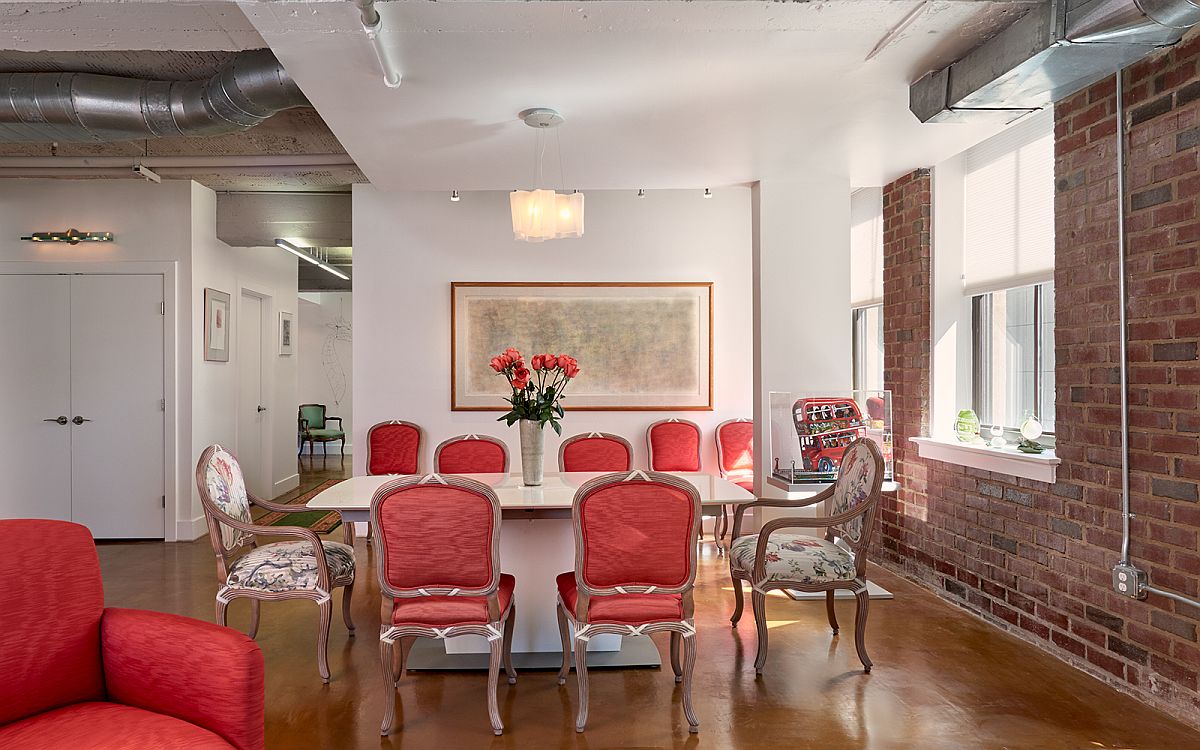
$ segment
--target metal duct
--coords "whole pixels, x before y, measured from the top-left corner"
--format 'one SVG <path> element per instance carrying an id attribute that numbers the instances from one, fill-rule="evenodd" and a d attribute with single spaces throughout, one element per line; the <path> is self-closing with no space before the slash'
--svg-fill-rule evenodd
<path id="1" fill-rule="evenodd" d="M 0 73 L 0 142 L 100 142 L 186 136 L 213 136 L 250 129 L 283 109 L 309 105 L 305 97 L 269 49 L 241 52 L 207 80 L 172 82 L 83 73 Z"/>
<path id="2" fill-rule="evenodd" d="M 1060 100 L 1117 71 L 1158 48 L 1175 44 L 1200 18 L 1200 0 L 1050 0 L 1021 17 L 1009 27 L 950 66 L 926 75 L 910 87 L 910 110 L 923 122 L 953 122 L 989 118 L 1010 120 Z"/>

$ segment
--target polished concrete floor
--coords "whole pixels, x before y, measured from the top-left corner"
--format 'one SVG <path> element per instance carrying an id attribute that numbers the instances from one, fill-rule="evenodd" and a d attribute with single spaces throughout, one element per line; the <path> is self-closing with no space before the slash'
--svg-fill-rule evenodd
<path id="1" fill-rule="evenodd" d="M 872 602 L 866 644 L 876 667 L 864 675 L 852 644 L 853 601 L 837 604 L 844 635 L 831 638 L 822 603 L 798 603 L 781 597 L 769 599 L 770 655 L 764 676 L 754 675 L 755 630 L 749 610 L 737 630 L 729 627 L 732 597 L 724 562 L 705 544 L 696 591 L 699 657 L 694 688 L 700 735 L 690 736 L 670 670 L 591 671 L 590 725 L 583 735 L 574 732 L 575 678 L 559 688 L 552 672 L 524 672 L 515 686 L 500 683 L 500 708 L 507 728 L 503 737 L 493 737 L 487 716 L 483 673 L 421 673 L 408 675 L 400 686 L 399 731 L 382 740 L 378 733 L 384 698 L 377 654 L 379 599 L 370 547 L 358 540 L 359 584 L 352 607 L 359 635 L 351 639 L 336 616 L 330 636 L 331 684 L 321 684 L 315 663 L 316 607 L 306 602 L 264 603 L 259 641 L 267 659 L 267 748 L 417 748 L 432 750 L 485 747 L 524 748 L 954 748 L 1200 748 L 1200 734 L 960 610 L 904 580 L 875 568 L 872 572 L 897 598 Z M 194 543 L 103 544 L 100 549 L 108 604 L 169 611 L 211 620 L 216 582 L 212 548 L 206 538 Z M 304 489 L 349 469 L 350 461 L 303 459 Z M 231 608 L 231 625 L 246 628 L 249 606 L 240 601 Z M 665 657 L 666 637 L 658 644 Z"/>

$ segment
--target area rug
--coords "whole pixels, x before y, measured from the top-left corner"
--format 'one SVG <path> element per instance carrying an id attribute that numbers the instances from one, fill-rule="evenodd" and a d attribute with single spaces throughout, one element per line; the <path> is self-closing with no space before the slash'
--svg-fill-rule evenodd
<path id="1" fill-rule="evenodd" d="M 327 533 L 341 525 L 341 519 L 339 514 L 335 512 L 319 511 L 309 511 L 298 513 L 268 512 L 257 520 L 258 525 L 275 526 L 298 526 L 310 529 L 318 533 Z M 303 506 L 320 492 L 338 483 L 341 480 L 327 480 L 308 489 L 285 503 L 289 505 Z"/>

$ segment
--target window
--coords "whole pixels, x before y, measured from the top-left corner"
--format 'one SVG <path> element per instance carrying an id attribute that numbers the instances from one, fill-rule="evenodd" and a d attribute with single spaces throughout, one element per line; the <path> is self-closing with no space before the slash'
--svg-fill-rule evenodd
<path id="1" fill-rule="evenodd" d="M 1007 428 L 1018 428 L 1027 414 L 1036 414 L 1046 432 L 1054 432 L 1054 289 L 1052 283 L 1047 282 L 972 296 L 973 368 L 973 408 L 983 424 L 998 424 Z"/>
<path id="2" fill-rule="evenodd" d="M 883 390 L 884 385 L 882 304 L 865 307 L 852 310 L 853 374 L 853 386 L 855 390 Z"/>
<path id="3" fill-rule="evenodd" d="M 883 327 L 882 323 L 883 297 L 883 213 L 881 188 L 861 188 L 851 195 L 851 232 L 850 253 L 853 360 L 853 387 L 857 390 L 883 390 Z"/>

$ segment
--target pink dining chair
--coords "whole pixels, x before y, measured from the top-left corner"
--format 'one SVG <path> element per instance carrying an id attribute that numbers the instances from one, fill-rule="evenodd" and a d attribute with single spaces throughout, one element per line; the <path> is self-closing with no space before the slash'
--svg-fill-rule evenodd
<path id="1" fill-rule="evenodd" d="M 508 449 L 504 442 L 494 437 L 485 435 L 468 434 L 456 436 L 444 441 L 436 447 L 434 458 L 434 471 L 441 474 L 468 474 L 507 473 L 509 465 Z"/>
<path id="2" fill-rule="evenodd" d="M 618 435 L 599 432 L 592 432 L 576 435 L 568 438 L 561 443 L 559 453 L 559 470 L 563 472 L 616 472 L 629 471 L 632 467 L 632 447 L 629 441 Z"/>
<path id="3" fill-rule="evenodd" d="M 404 474 L 409 475 L 419 473 L 422 430 L 418 425 L 405 421 L 393 420 L 373 425 L 367 432 L 367 450 L 366 467 L 368 475 Z"/>
<path id="4" fill-rule="evenodd" d="M 672 418 L 655 422 L 647 428 L 648 466 L 653 471 L 676 472 L 699 472 L 701 468 L 700 448 L 701 434 L 699 426 L 691 421 Z"/>
<path id="5" fill-rule="evenodd" d="M 517 681 L 511 658 L 511 638 L 516 613 L 513 576 L 499 572 L 499 539 L 501 516 L 498 498 L 489 487 L 468 477 L 432 475 L 399 477 L 382 485 L 373 495 L 369 518 L 380 550 L 375 562 L 383 601 L 380 634 L 380 656 L 386 695 L 381 735 L 389 735 L 394 727 L 398 684 L 405 674 L 405 662 L 416 636 L 442 640 L 462 635 L 478 635 L 487 638 L 490 648 L 487 706 L 494 733 L 501 736 L 503 729 L 497 698 L 499 668 L 502 660 L 510 685 Z"/>
<path id="6" fill-rule="evenodd" d="M 718 425 L 714 434 L 718 460 L 718 467 L 721 477 L 738 485 L 750 492 L 754 493 L 754 471 L 753 448 L 754 422 L 747 418 L 737 418 L 724 421 Z M 724 551 L 723 540 L 728 530 L 729 510 L 727 506 L 722 506 L 719 526 L 714 531 L 719 554 Z"/>
<path id="7" fill-rule="evenodd" d="M 669 632 L 671 663 L 676 682 L 682 682 L 683 709 L 691 732 L 698 732 L 699 723 L 693 707 L 691 689 L 696 657 L 693 588 L 696 572 L 697 550 L 694 540 L 700 528 L 701 502 L 693 485 L 670 474 L 638 471 L 601 476 L 583 484 L 575 494 L 572 513 L 575 539 L 575 570 L 557 576 L 559 628 L 564 656 L 557 680 L 564 685 L 569 671 L 572 645 L 579 688 L 579 702 L 576 731 L 583 732 L 588 718 L 588 679 L 586 657 L 588 639 L 599 634 L 630 636 Z"/>

